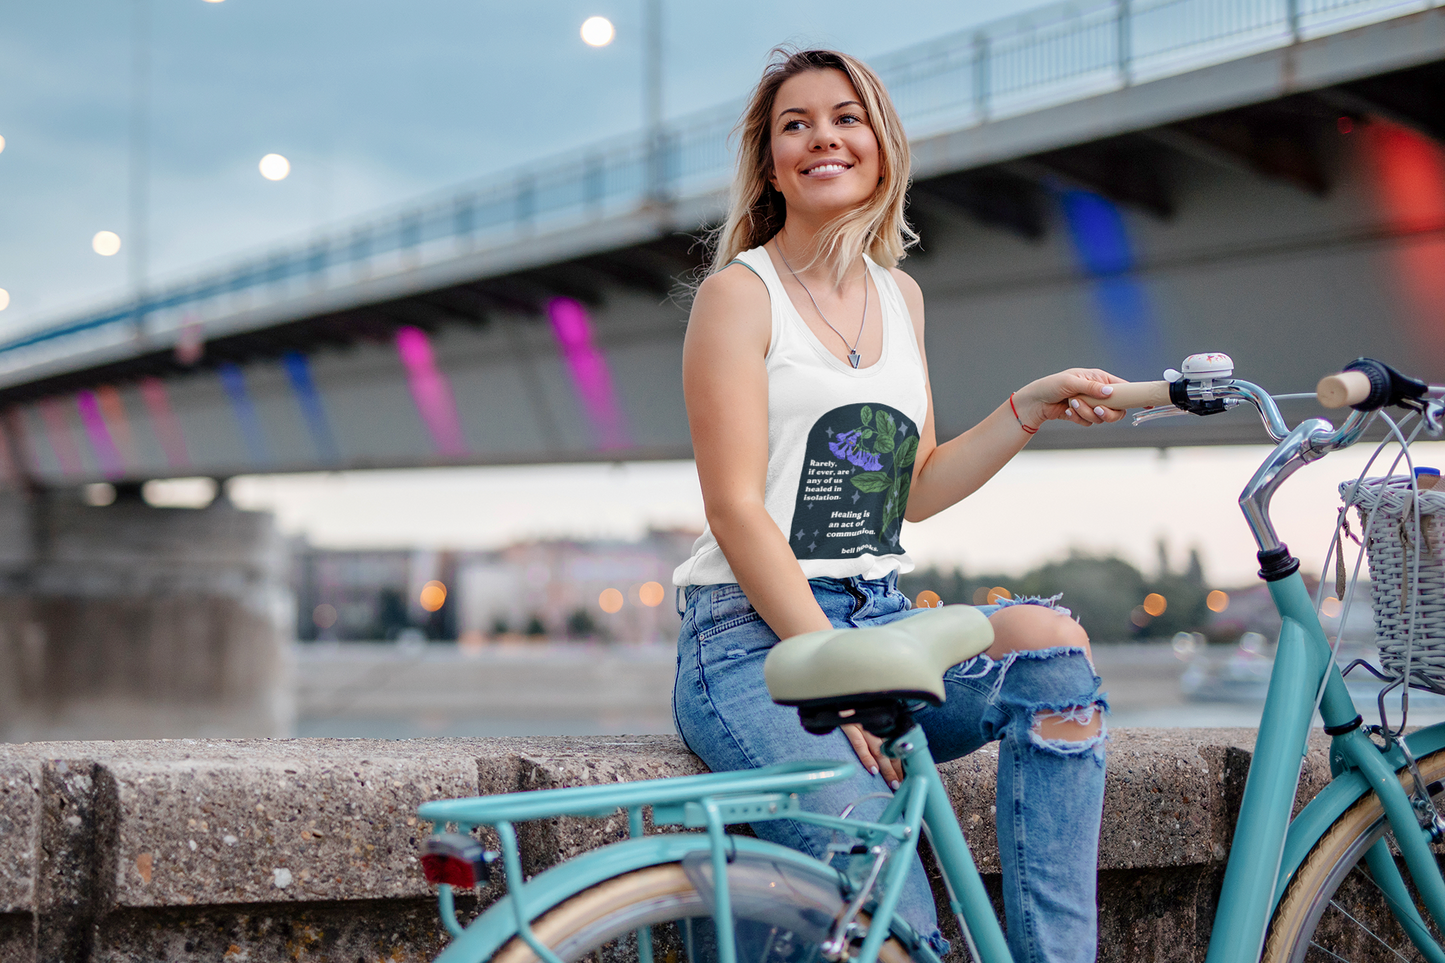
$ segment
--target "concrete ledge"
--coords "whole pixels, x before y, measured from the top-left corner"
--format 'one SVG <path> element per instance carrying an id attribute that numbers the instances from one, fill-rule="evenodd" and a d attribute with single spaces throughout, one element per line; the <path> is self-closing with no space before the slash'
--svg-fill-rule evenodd
<path id="1" fill-rule="evenodd" d="M 415 819 L 416 806 L 427 799 L 631 780 L 701 772 L 701 764 L 673 737 L 627 737 L 405 740 L 296 740 L 46 743 L 0 746 L 0 963 L 100 960 L 219 959 L 229 960 L 430 959 L 445 942 L 416 860 L 418 842 L 430 828 Z M 1111 744 L 1101 854 L 1102 960 L 1201 960 L 1255 730 L 1129 730 L 1116 731 Z M 997 753 L 989 748 L 942 768 L 982 872 L 998 874 L 992 812 Z M 627 835 L 624 818 L 551 821 L 526 825 L 521 836 L 528 873 Z M 1300 795 L 1312 794 L 1328 777 L 1322 741 L 1312 747 Z"/>

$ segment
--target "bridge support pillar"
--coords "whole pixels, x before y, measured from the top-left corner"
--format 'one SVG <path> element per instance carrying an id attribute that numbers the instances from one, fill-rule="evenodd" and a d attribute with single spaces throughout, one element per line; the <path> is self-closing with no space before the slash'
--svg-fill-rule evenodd
<path id="1" fill-rule="evenodd" d="M 85 506 L 70 492 L 18 493 L 0 492 L 0 742 L 70 739 L 273 736 L 288 735 L 294 715 L 289 655 L 294 603 L 286 582 L 286 548 L 269 514 L 237 510 L 223 497 L 206 510 L 155 508 L 132 496 L 105 507 Z"/>

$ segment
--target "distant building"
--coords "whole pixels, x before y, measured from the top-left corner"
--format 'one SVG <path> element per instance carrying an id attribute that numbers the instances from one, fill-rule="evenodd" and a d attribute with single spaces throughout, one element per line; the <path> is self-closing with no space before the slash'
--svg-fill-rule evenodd
<path id="1" fill-rule="evenodd" d="M 296 549 L 293 569 L 298 607 L 297 637 L 301 640 L 380 641 L 411 637 L 479 643 L 499 639 L 591 639 L 620 642 L 663 642 L 675 639 L 680 625 L 671 578 L 672 570 L 689 556 L 697 532 L 652 531 L 639 541 L 542 541 L 519 543 L 494 552 L 451 552 L 388 550 L 321 550 L 302 545 Z M 428 585 L 440 582 L 444 592 Z"/>
<path id="2" fill-rule="evenodd" d="M 672 570 L 689 556 L 697 532 L 651 531 L 641 541 L 544 541 L 520 543 L 496 552 L 463 555 L 458 562 L 457 589 L 459 597 L 458 630 L 467 639 L 545 635 L 551 638 L 594 638 L 606 641 L 651 642 L 675 640 L 680 625 L 671 578 Z"/>
<path id="3" fill-rule="evenodd" d="M 350 641 L 394 641 L 406 634 L 439 639 L 456 638 L 453 600 L 448 597 L 437 611 L 429 611 L 422 605 L 422 589 L 432 580 L 448 584 L 455 580 L 456 558 L 455 553 L 399 550 L 325 550 L 302 546 L 293 552 L 293 586 L 297 600 L 297 638 L 303 641 L 329 640 Z"/>

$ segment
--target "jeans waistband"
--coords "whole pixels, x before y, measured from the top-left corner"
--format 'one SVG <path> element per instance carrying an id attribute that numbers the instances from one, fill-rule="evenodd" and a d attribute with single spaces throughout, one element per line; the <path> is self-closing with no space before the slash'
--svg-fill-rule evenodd
<path id="1" fill-rule="evenodd" d="M 820 589 L 847 592 L 851 594 L 857 592 L 865 594 L 884 595 L 897 590 L 898 572 L 893 572 L 880 579 L 865 579 L 855 576 L 841 578 L 827 577 L 818 577 L 808 580 L 815 591 Z M 699 592 L 714 587 L 711 585 L 689 585 L 676 587 L 675 604 L 679 616 L 685 615 L 687 607 Z"/>

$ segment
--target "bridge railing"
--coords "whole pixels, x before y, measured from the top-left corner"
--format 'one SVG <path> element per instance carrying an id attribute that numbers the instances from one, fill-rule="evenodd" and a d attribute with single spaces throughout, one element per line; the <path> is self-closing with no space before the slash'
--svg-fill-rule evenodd
<path id="1" fill-rule="evenodd" d="M 570 151 L 564 159 L 535 163 L 356 222 L 329 234 L 281 246 L 164 285 L 101 310 L 42 327 L 0 343 L 0 383 L 23 382 L 29 370 L 64 357 L 136 342 L 168 343 L 187 324 L 210 329 L 211 322 L 366 280 L 410 271 L 677 200 L 704 198 L 722 192 L 732 172 L 729 137 L 741 106 L 736 102 L 673 120 L 655 136 L 644 132 Z M 1055 6 L 905 48 L 874 60 L 913 138 L 983 125 L 992 121 L 1436 6 L 1445 0 L 1105 0 Z"/>

